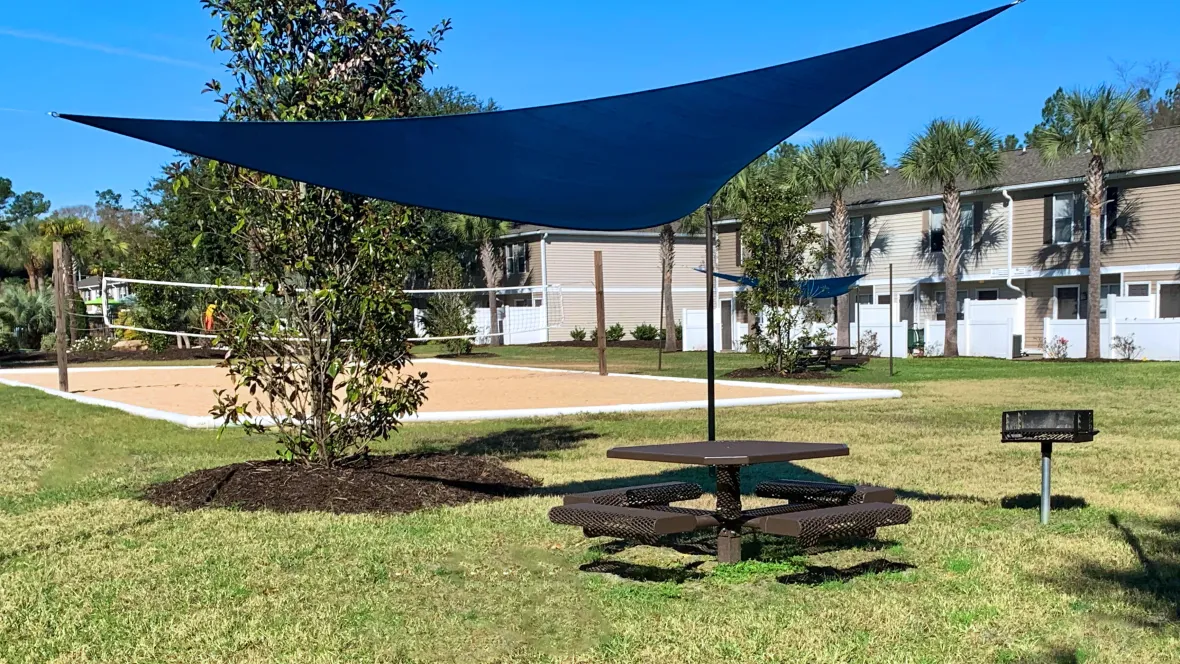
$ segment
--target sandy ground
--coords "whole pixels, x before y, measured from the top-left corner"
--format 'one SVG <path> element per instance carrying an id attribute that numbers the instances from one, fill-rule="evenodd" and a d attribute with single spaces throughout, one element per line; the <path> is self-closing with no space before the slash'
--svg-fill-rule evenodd
<path id="1" fill-rule="evenodd" d="M 584 373 L 564 373 L 419 361 L 412 368 L 428 373 L 428 402 L 421 408 L 422 413 L 645 404 L 703 400 L 707 396 L 702 383 L 651 380 L 621 375 L 603 377 Z M 214 402 L 213 390 L 232 388 L 224 369 L 216 367 L 152 368 L 136 367 L 70 371 L 70 387 L 72 393 L 185 415 L 205 416 Z M 770 396 L 782 396 L 785 392 L 753 385 L 746 387 L 717 385 L 717 399 Z M 5 375 L 12 380 L 48 388 L 57 388 L 56 372 Z"/>

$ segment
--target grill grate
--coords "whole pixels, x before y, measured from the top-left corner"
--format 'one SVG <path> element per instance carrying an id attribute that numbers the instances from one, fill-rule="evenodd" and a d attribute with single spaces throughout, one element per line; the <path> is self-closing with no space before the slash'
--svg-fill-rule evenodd
<path id="1" fill-rule="evenodd" d="M 1088 442 L 1093 440 L 1098 431 L 1093 428 L 1093 410 L 1023 410 L 1004 412 L 1002 422 L 1002 442 L 1032 442 L 1069 443 Z"/>

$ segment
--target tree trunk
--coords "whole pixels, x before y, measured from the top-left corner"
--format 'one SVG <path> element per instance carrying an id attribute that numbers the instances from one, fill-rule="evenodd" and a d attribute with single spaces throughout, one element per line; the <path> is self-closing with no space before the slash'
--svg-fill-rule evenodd
<path id="1" fill-rule="evenodd" d="M 676 331 L 675 312 L 672 294 L 673 275 L 672 275 L 675 257 L 675 237 L 673 227 L 669 224 L 665 224 L 661 229 L 660 239 L 661 248 L 662 283 L 664 315 L 664 352 L 674 352 L 679 349 Z"/>
<path id="2" fill-rule="evenodd" d="M 1090 160 L 1086 180 L 1086 195 L 1090 216 L 1090 228 L 1088 293 L 1086 359 L 1096 359 L 1101 357 L 1100 338 L 1101 259 L 1101 246 L 1104 235 L 1102 220 L 1105 203 L 1105 175 L 1103 158 L 1095 153 Z"/>
<path id="3" fill-rule="evenodd" d="M 943 357 L 958 357 L 958 313 L 957 290 L 960 266 L 962 235 L 960 213 L 961 206 L 960 195 L 953 181 L 945 182 L 942 196 L 944 205 L 943 240 L 945 288 L 945 328 Z"/>
<path id="4" fill-rule="evenodd" d="M 851 260 L 848 231 L 848 210 L 841 193 L 836 193 L 833 197 L 830 209 L 830 223 L 829 236 L 833 246 L 834 277 L 846 277 L 849 273 Z M 849 297 L 847 293 L 836 298 L 836 311 L 837 327 L 836 346 L 850 346 L 850 322 Z"/>
<path id="5" fill-rule="evenodd" d="M 490 240 L 484 240 L 480 246 L 480 254 L 487 287 L 491 289 L 499 288 L 501 280 L 501 275 L 493 246 Z M 498 318 L 498 305 L 497 294 L 495 290 L 488 290 L 489 321 L 489 346 L 500 346 L 503 338 L 499 335 Z"/>

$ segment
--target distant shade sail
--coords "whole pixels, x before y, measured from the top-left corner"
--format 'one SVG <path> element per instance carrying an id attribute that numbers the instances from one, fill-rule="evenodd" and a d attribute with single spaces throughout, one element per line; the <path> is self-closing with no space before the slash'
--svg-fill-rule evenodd
<path id="1" fill-rule="evenodd" d="M 846 294 L 855 287 L 857 282 L 867 275 L 859 274 L 849 276 L 801 280 L 797 282 L 800 292 L 800 297 L 816 299 L 834 298 Z M 735 283 L 742 286 L 753 287 L 759 285 L 759 280 L 753 277 L 715 272 L 714 277 Z M 790 286 L 788 281 L 782 281 L 784 287 Z M 706 272 L 700 267 L 694 268 L 699 272 Z"/>
<path id="2" fill-rule="evenodd" d="M 698 208 L 747 164 L 846 100 L 911 61 L 1007 9 L 1009 5 L 903 35 L 786 64 L 683 85 L 571 103 L 468 115 L 359 121 L 288 122 L 182 121 L 119 118 L 61 114 L 63 118 L 203 157 L 307 183 L 414 206 L 558 228 L 589 230 L 631 230 L 678 220 Z"/>

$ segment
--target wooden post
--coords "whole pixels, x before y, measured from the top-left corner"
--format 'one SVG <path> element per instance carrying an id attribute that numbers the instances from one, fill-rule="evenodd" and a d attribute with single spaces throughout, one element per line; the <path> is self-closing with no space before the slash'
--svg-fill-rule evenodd
<path id="1" fill-rule="evenodd" d="M 891 378 L 894 374 L 893 335 L 893 264 L 889 263 L 889 314 L 888 318 L 889 322 L 889 375 Z"/>
<path id="2" fill-rule="evenodd" d="M 69 331 L 67 323 L 67 314 L 66 292 L 67 280 L 64 242 L 60 241 L 55 241 L 52 246 L 53 266 L 53 279 L 56 320 L 55 328 L 56 342 L 56 350 L 59 384 L 59 390 L 69 392 L 68 379 L 67 349 L 69 342 Z"/>
<path id="3" fill-rule="evenodd" d="M 602 251 L 594 251 L 595 288 L 597 325 L 597 349 L 599 374 L 604 376 L 608 374 L 606 362 L 606 324 L 604 296 Z"/>

